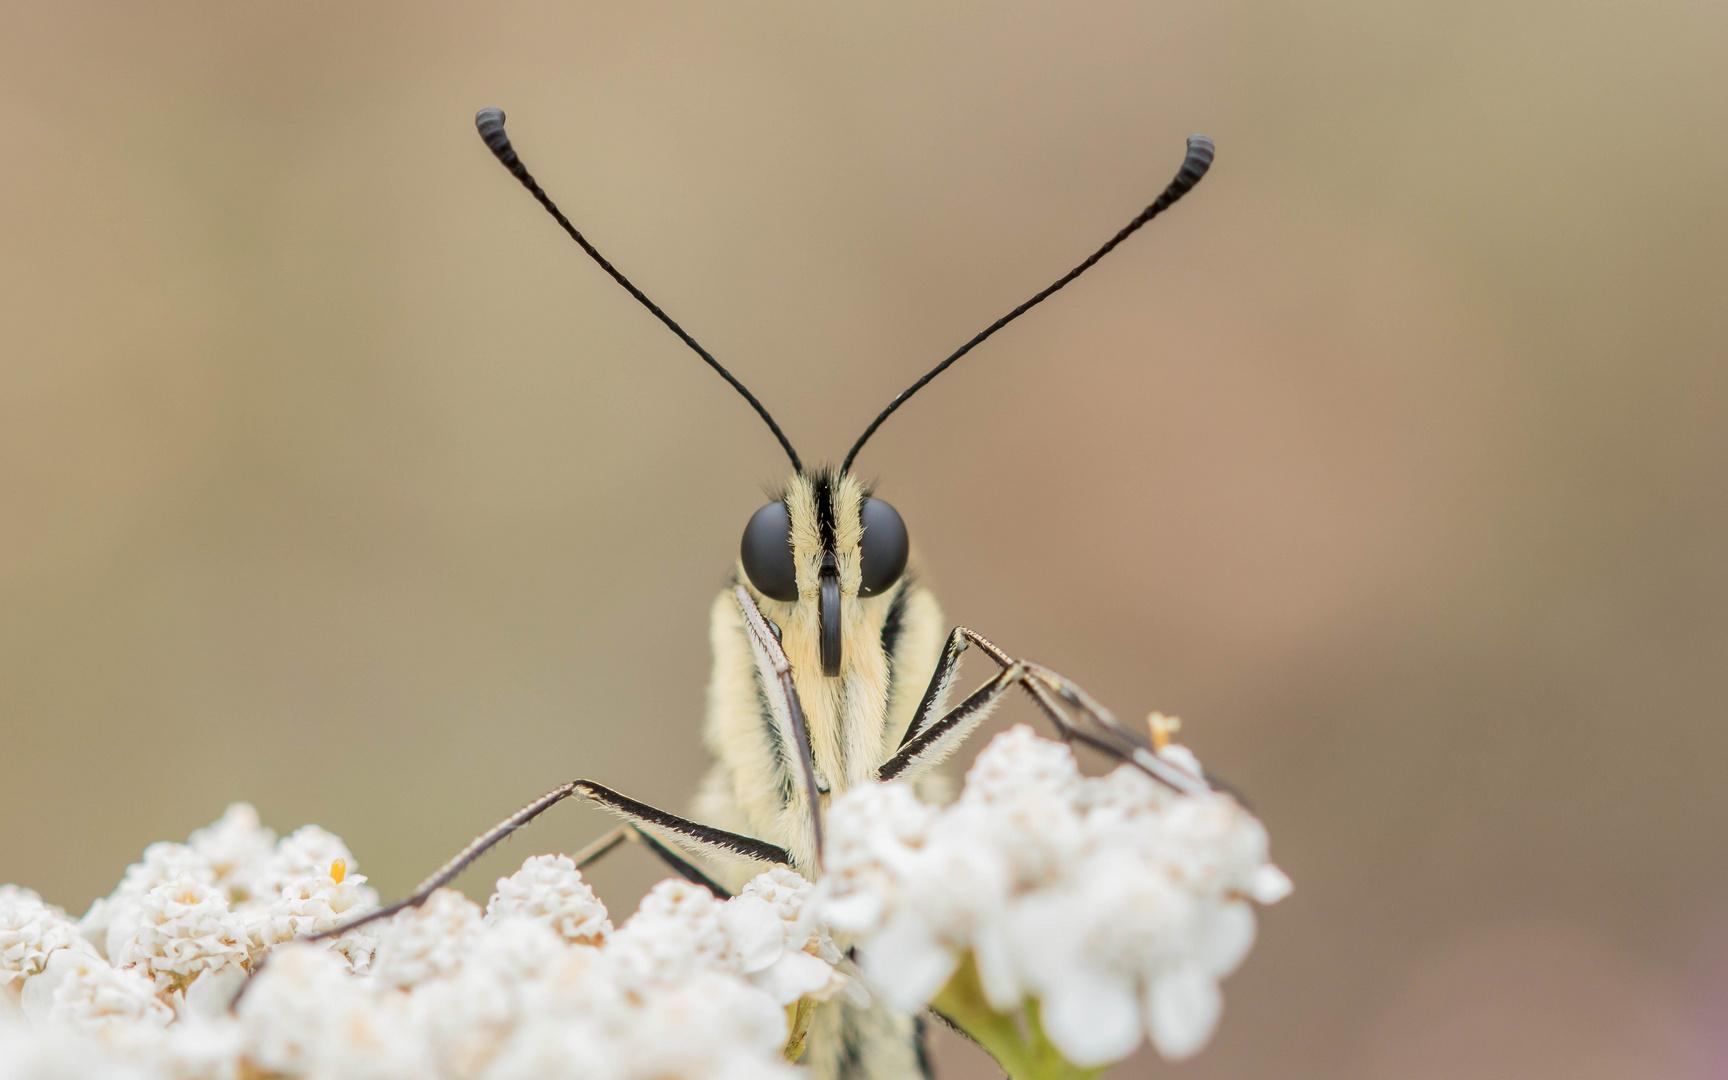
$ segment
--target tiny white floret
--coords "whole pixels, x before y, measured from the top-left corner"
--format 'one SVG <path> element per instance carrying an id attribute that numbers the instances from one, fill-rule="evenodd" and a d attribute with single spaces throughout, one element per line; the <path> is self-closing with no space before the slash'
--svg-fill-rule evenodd
<path id="1" fill-rule="evenodd" d="M 486 922 L 494 924 L 507 919 L 532 919 L 545 923 L 568 942 L 592 945 L 601 945 L 613 930 L 607 911 L 572 860 L 564 855 L 531 856 L 514 875 L 498 879 L 495 892 L 487 905 Z"/>

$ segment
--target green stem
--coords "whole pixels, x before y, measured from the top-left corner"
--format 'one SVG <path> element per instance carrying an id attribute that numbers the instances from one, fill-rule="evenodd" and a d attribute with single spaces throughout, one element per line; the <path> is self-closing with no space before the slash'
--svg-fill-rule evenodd
<path id="1" fill-rule="evenodd" d="M 1091 1080 L 1102 1073 L 1102 1068 L 1083 1069 L 1068 1063 L 1048 1040 L 1041 1027 L 1037 1001 L 1028 999 L 1023 1010 L 1029 1040 L 1014 1016 L 995 1011 L 985 999 L 973 958 L 969 952 L 950 980 L 930 1005 L 958 1026 L 984 1048 L 998 1063 L 1012 1080 Z"/>

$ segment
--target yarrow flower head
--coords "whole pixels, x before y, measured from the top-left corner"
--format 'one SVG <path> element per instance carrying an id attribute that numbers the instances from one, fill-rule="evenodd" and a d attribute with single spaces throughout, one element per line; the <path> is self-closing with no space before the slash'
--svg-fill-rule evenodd
<path id="1" fill-rule="evenodd" d="M 35 892 L 13 885 L 0 885 L 0 992 L 21 990 L 23 979 L 42 973 L 49 955 L 58 949 L 75 948 L 93 955 L 94 951 L 80 935 L 76 925 L 69 920 L 61 909 L 44 903 Z"/>
<path id="2" fill-rule="evenodd" d="M 150 845 L 111 894 L 96 901 L 78 924 L 79 933 L 116 969 L 137 969 L 151 979 L 163 1001 L 181 1009 L 187 1001 L 218 1005 L 233 994 L 268 946 L 300 936 L 322 932 L 378 904 L 363 875 L 351 872 L 353 857 L 338 838 L 312 825 L 279 840 L 247 804 L 235 803 L 214 824 L 194 832 L 186 843 L 163 842 Z M 362 932 L 327 944 L 361 971 L 369 964 L 376 939 Z"/>
<path id="3" fill-rule="evenodd" d="M 150 976 L 134 969 L 116 969 L 101 958 L 83 950 L 65 949 L 53 952 L 43 972 L 27 981 L 21 993 L 22 1010 L 31 1021 L 44 1028 L 67 1028 L 88 1033 L 102 1032 L 111 1027 L 166 1027 L 174 1017 L 173 1010 L 158 1000 Z"/>
<path id="4" fill-rule="evenodd" d="M 904 784 L 869 785 L 841 795 L 829 815 L 828 871 L 814 900 L 834 928 L 858 940 L 863 969 L 872 985 L 902 1009 L 915 1010 L 973 978 L 985 1005 L 1004 1013 L 1033 1000 L 1043 1032 L 1068 1060 L 1081 1067 L 1096 1067 L 1129 1055 L 1146 1035 L 1166 1058 L 1189 1057 L 1210 1038 L 1222 1005 L 1217 983 L 1241 962 L 1254 938 L 1255 918 L 1249 902 L 1273 903 L 1289 891 L 1289 880 L 1268 861 L 1265 829 L 1233 797 L 1222 793 L 1177 794 L 1128 764 L 1098 779 L 1082 777 L 1067 746 L 1039 738 L 1023 725 L 1002 734 L 981 752 L 955 805 L 942 809 L 924 806 Z M 1196 776 L 1203 775 L 1191 753 L 1173 743 L 1159 750 L 1164 759 Z"/>
<path id="5" fill-rule="evenodd" d="M 619 930 L 567 856 L 536 856 L 502 880 L 485 911 L 452 889 L 438 890 L 423 904 L 330 943 L 296 943 L 291 939 L 331 929 L 376 903 L 339 838 L 308 826 L 278 841 L 242 806 L 184 844 L 155 844 L 89 919 L 115 947 L 106 957 L 62 912 L 17 886 L 0 888 L 0 959 L 16 1009 L 0 999 L 0 1077 L 23 1080 L 74 1075 L 147 1080 L 239 1080 L 251 1076 L 355 1080 L 567 1078 L 571 1080 L 790 1080 L 798 1074 L 784 1056 L 799 1005 L 850 987 L 833 941 L 804 917 L 812 885 L 787 869 L 775 869 L 726 901 L 682 880 L 663 882 Z"/>
<path id="6" fill-rule="evenodd" d="M 727 905 L 724 913 L 740 956 L 740 968 L 753 982 L 785 1004 L 806 997 L 821 1001 L 843 991 L 857 1004 L 868 1004 L 868 996 L 860 985 L 836 970 L 843 957 L 825 927 L 815 919 L 808 903 L 815 886 L 787 868 L 774 867 L 747 883 L 737 899 Z M 753 948 L 745 949 L 744 941 L 754 942 Z"/>
<path id="7" fill-rule="evenodd" d="M 600 945 L 614 931 L 607 912 L 570 858 L 563 855 L 542 855 L 529 858 L 517 873 L 497 881 L 496 890 L 487 907 L 486 920 L 490 925 L 509 919 L 531 919 L 543 922 L 570 943 Z"/>
<path id="8" fill-rule="evenodd" d="M 355 867 L 355 859 L 340 838 L 315 825 L 306 825 L 279 841 L 256 872 L 260 881 L 259 897 L 266 902 L 281 894 L 282 890 L 306 878 L 330 876 L 333 867 L 340 863 L 345 872 Z"/>
<path id="9" fill-rule="evenodd" d="M 324 872 L 315 870 L 287 882 L 265 909 L 262 917 L 254 916 L 248 925 L 254 944 L 266 946 L 332 930 L 347 920 L 379 906 L 377 895 L 366 883 L 366 876 L 348 872 L 343 861 L 336 858 Z M 344 956 L 353 970 L 363 972 L 370 966 L 377 943 L 376 930 L 363 928 L 330 942 L 329 947 Z"/>
<path id="10" fill-rule="evenodd" d="M 478 939 L 482 926 L 480 908 L 454 889 L 439 889 L 421 906 L 404 910 L 393 917 L 381 935 L 372 972 L 381 981 L 402 988 L 409 988 L 436 976 L 455 971 Z"/>
<path id="11" fill-rule="evenodd" d="M 153 889 L 186 876 L 202 884 L 215 886 L 216 872 L 208 860 L 194 848 L 183 843 L 159 842 L 147 846 L 140 861 L 129 866 L 120 884 L 109 897 L 96 900 L 79 924 L 81 933 L 106 956 L 117 956 L 135 933 L 145 899 Z"/>
<path id="12" fill-rule="evenodd" d="M 131 934 L 120 942 L 111 961 L 120 968 L 135 967 L 152 978 L 158 992 L 183 990 L 202 975 L 231 967 L 241 975 L 249 956 L 249 937 L 244 917 L 230 910 L 226 895 L 214 885 L 191 873 L 184 872 L 152 889 L 139 902 Z"/>
<path id="13" fill-rule="evenodd" d="M 1252 903 L 1274 903 L 1290 884 L 1268 859 L 1265 829 L 1230 796 L 1206 790 L 1181 795 L 1128 765 L 1098 779 L 1081 776 L 1067 747 L 1016 727 L 985 748 L 951 806 L 927 805 L 904 783 L 867 784 L 842 793 L 829 809 L 826 874 L 818 884 L 775 866 L 726 899 L 684 879 L 661 881 L 619 927 L 568 856 L 536 855 L 498 883 L 485 909 L 450 888 L 336 940 L 307 941 L 377 907 L 342 840 L 312 825 L 278 839 L 241 803 L 184 843 L 154 843 L 78 924 L 25 888 L 0 886 L 0 1080 L 45 1080 L 70 1075 L 159 1080 L 245 1080 L 248 1076 L 321 1080 L 789 1080 L 820 1003 L 838 998 L 913 1012 L 929 1004 L 979 1038 L 1017 1079 L 1076 1076 L 1128 1055 L 1147 1037 L 1168 1058 L 1189 1056 L 1208 1040 L 1222 1008 L 1218 983 L 1243 960 L 1256 932 Z M 1200 764 L 1165 734 L 1157 751 L 1168 764 L 1199 779 Z"/>
<path id="14" fill-rule="evenodd" d="M 215 886 L 223 890 L 231 905 L 240 905 L 250 900 L 268 900 L 271 892 L 260 878 L 276 847 L 277 839 L 275 832 L 263 826 L 255 809 L 246 803 L 233 803 L 218 821 L 191 834 L 187 847 L 212 871 Z"/>

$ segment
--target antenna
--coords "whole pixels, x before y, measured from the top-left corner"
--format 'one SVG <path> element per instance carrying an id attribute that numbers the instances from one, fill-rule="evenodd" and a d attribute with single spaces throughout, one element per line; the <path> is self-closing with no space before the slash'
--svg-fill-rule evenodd
<path id="1" fill-rule="evenodd" d="M 746 400 L 767 425 L 787 454 L 796 472 L 802 473 L 802 462 L 786 436 L 759 400 L 688 333 L 610 263 L 571 223 L 539 186 L 518 157 L 504 129 L 505 113 L 497 108 L 484 108 L 476 114 L 475 123 L 481 137 L 500 161 L 528 190 L 587 254 L 619 284 L 694 351 Z"/>
<path id="2" fill-rule="evenodd" d="M 1173 204 L 1194 187 L 1209 169 L 1215 154 L 1215 146 L 1207 136 L 1195 134 L 1188 138 L 1186 157 L 1176 176 L 1158 198 L 1088 258 L 1046 288 L 991 324 L 942 361 L 893 400 L 870 424 L 849 451 L 841 467 L 841 473 L 848 472 L 859 451 L 885 420 L 913 395 L 987 338 L 1074 280 L 1153 218 Z"/>

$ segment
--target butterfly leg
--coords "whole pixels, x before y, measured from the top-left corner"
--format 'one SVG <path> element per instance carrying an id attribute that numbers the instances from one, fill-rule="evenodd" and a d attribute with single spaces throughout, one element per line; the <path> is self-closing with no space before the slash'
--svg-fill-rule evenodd
<path id="1" fill-rule="evenodd" d="M 627 823 L 622 824 L 605 834 L 571 857 L 578 870 L 584 870 L 624 843 L 633 840 L 641 843 L 671 869 L 685 879 L 706 888 L 718 898 L 727 899 L 731 894 L 698 868 L 673 850 L 636 826 Z"/>
<path id="2" fill-rule="evenodd" d="M 1041 665 L 1012 658 L 979 633 L 961 625 L 951 632 L 928 688 L 897 753 L 879 769 L 879 779 L 910 778 L 945 760 L 984 720 L 1010 688 L 1017 686 L 1026 691 L 1065 741 L 1078 742 L 1136 766 L 1155 779 L 1181 792 L 1204 791 L 1210 784 L 1158 756 L 1149 741 L 1125 726 L 1072 681 Z M 957 705 L 938 716 L 956 674 L 959 659 L 968 646 L 975 646 L 999 665 L 999 673 Z"/>
<path id="3" fill-rule="evenodd" d="M 419 906 L 493 847 L 555 805 L 574 795 L 585 796 L 626 820 L 572 857 L 579 870 L 588 867 L 632 838 L 640 841 L 680 876 L 711 891 L 717 898 L 726 899 L 731 894 L 674 850 L 650 834 L 649 829 L 659 829 L 689 847 L 710 854 L 742 855 L 784 864 L 789 858 L 782 849 L 753 839 L 695 823 L 628 798 L 590 781 L 576 780 L 554 788 L 478 836 L 404 898 L 359 916 L 328 930 L 296 940 L 311 942 L 338 938 L 368 924 L 391 917 L 405 909 Z M 268 954 L 259 960 L 229 1006 L 233 1010 L 268 960 Z"/>
<path id="4" fill-rule="evenodd" d="M 438 889 L 446 885 L 489 850 L 559 802 L 580 794 L 625 819 L 628 824 L 612 831 L 579 854 L 578 862 L 584 865 L 598 860 L 636 832 L 653 852 L 684 877 L 724 894 L 706 875 L 647 833 L 652 829 L 704 854 L 742 855 L 771 862 L 786 862 L 787 854 L 776 846 L 699 824 L 630 799 L 591 781 L 578 780 L 563 784 L 530 803 L 480 835 L 422 883 L 408 896 L 308 939 L 317 940 L 338 937 L 358 927 L 391 916 L 404 909 L 421 905 Z"/>
<path id="5" fill-rule="evenodd" d="M 769 695 L 781 745 L 792 748 L 793 761 L 801 778 L 810 819 L 814 863 L 819 872 L 823 859 L 823 827 L 819 793 L 823 788 L 817 777 L 808 729 L 792 672 L 792 666 L 781 645 L 779 629 L 765 618 L 747 589 L 740 583 L 733 587 L 733 596 L 743 616 L 745 628 L 757 657 L 759 669 L 764 666 L 773 671 L 776 678 L 764 689 Z"/>
<path id="6" fill-rule="evenodd" d="M 727 895 L 704 877 L 701 881 L 689 875 L 701 873 L 687 864 L 671 864 L 668 856 L 677 857 L 657 841 L 652 834 L 664 836 L 679 847 L 696 854 L 721 859 L 744 858 L 772 864 L 790 865 L 790 855 L 785 849 L 756 839 L 698 823 L 631 799 L 594 782 L 583 780 L 574 782 L 575 790 L 608 811 L 624 819 L 653 850 L 691 880 L 717 890 L 717 895 Z"/>

